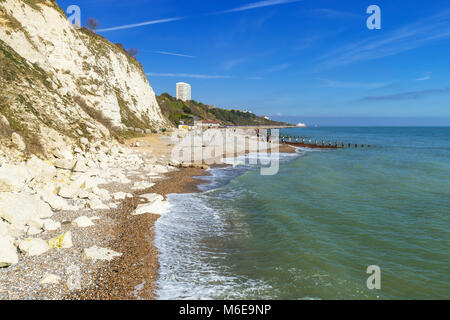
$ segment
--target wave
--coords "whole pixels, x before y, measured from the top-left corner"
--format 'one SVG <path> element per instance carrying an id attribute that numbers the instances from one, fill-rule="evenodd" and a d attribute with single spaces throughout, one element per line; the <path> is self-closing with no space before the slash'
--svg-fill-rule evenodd
<path id="1" fill-rule="evenodd" d="M 226 266 L 225 262 L 229 253 L 226 247 L 221 247 L 218 243 L 231 232 L 227 220 L 227 215 L 221 210 L 210 205 L 208 196 L 204 194 L 170 194 L 168 199 L 172 204 L 171 214 L 160 217 L 156 223 L 155 242 L 159 252 L 160 273 L 157 282 L 157 294 L 160 299 L 215 299 L 219 298 L 230 299 L 243 299 L 250 296 L 261 297 L 266 293 L 266 299 L 271 297 L 267 294 L 273 290 L 267 283 L 234 274 Z"/>
<path id="2" fill-rule="evenodd" d="M 211 176 L 201 176 L 196 178 L 207 182 L 198 186 L 203 193 L 187 194 L 168 194 L 167 199 L 171 205 L 170 211 L 158 219 L 155 226 L 155 244 L 159 252 L 159 276 L 157 282 L 157 295 L 159 299 L 269 299 L 276 295 L 276 289 L 263 280 L 253 279 L 244 275 L 238 275 L 235 270 L 231 270 L 227 260 L 233 250 L 232 244 L 229 248 L 224 240 L 236 237 L 236 231 L 230 216 L 236 211 L 231 202 L 244 192 L 249 192 L 238 188 L 225 188 L 234 179 L 244 174 L 250 170 L 256 170 L 261 166 L 250 159 L 266 160 L 275 156 L 282 162 L 290 161 L 304 154 L 301 150 L 296 153 L 286 153 L 272 154 L 250 153 L 241 157 L 223 159 L 225 163 L 235 165 L 231 167 L 210 168 Z"/>

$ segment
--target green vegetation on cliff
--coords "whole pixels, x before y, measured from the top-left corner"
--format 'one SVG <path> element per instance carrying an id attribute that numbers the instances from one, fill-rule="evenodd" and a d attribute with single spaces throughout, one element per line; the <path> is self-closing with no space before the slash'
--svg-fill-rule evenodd
<path id="1" fill-rule="evenodd" d="M 184 102 L 174 97 L 167 93 L 164 93 L 157 97 L 158 103 L 164 116 L 168 118 L 173 124 L 178 125 L 182 121 L 189 123 L 193 121 L 193 119 L 203 120 L 218 121 L 223 125 L 238 125 L 242 126 L 251 125 L 287 125 L 287 123 L 279 122 L 266 119 L 249 112 L 234 110 L 224 109 L 211 106 L 192 100 Z"/>

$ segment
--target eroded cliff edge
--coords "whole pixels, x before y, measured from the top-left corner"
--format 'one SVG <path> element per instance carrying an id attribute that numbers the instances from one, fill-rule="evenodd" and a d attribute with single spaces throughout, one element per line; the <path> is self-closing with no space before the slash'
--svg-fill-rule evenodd
<path id="1" fill-rule="evenodd" d="M 45 157 L 59 156 L 79 143 L 80 139 L 85 138 L 91 141 L 101 139 L 108 140 L 120 137 L 120 133 L 130 127 L 144 129 L 158 129 L 171 126 L 162 115 L 153 90 L 139 62 L 120 47 L 100 36 L 84 28 L 75 28 L 67 19 L 63 11 L 54 0 L 0 0 L 0 126 L 1 146 L 4 157 L 13 157 L 25 154 L 39 154 Z"/>

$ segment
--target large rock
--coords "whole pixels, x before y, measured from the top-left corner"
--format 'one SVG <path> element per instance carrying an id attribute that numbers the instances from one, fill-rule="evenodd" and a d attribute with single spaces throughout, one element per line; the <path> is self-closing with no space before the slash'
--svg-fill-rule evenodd
<path id="1" fill-rule="evenodd" d="M 47 241 L 48 247 L 53 248 L 70 248 L 74 245 L 72 243 L 72 239 L 71 232 L 69 231 L 65 233 L 64 233 L 59 236 L 52 238 Z"/>
<path id="2" fill-rule="evenodd" d="M 156 201 L 161 201 L 165 198 L 163 196 L 156 193 L 148 193 L 150 194 L 145 194 L 138 196 L 145 199 L 150 203 L 152 203 Z"/>
<path id="3" fill-rule="evenodd" d="M 73 168 L 71 169 L 75 172 L 86 172 L 90 169 L 87 166 L 85 161 L 83 160 L 78 160 L 75 164 Z"/>
<path id="4" fill-rule="evenodd" d="M 43 276 L 40 282 L 41 285 L 50 284 L 58 284 L 61 280 L 62 279 L 58 276 L 53 274 L 47 274 Z"/>
<path id="5" fill-rule="evenodd" d="M 0 192 L 7 192 L 18 191 L 22 190 L 26 182 L 31 178 L 31 174 L 26 166 L 20 165 L 3 164 L 0 168 Z"/>
<path id="6" fill-rule="evenodd" d="M 134 215 L 139 215 L 147 213 L 158 214 L 162 214 L 166 213 L 169 209 L 170 205 L 168 201 L 164 201 L 162 196 L 154 194 L 148 194 L 147 198 L 152 200 L 150 203 L 140 204 L 137 207 L 131 214 Z"/>
<path id="7" fill-rule="evenodd" d="M 58 191 L 58 195 L 63 198 L 67 199 L 71 199 L 76 198 L 78 197 L 81 190 L 77 188 L 75 188 L 69 185 L 65 186 L 61 186 Z"/>
<path id="8" fill-rule="evenodd" d="M 52 209 L 57 210 L 71 210 L 74 208 L 73 207 L 69 205 L 65 199 L 57 195 L 52 192 L 47 190 L 42 190 L 44 191 L 39 192 L 42 200 L 49 204 Z"/>
<path id="9" fill-rule="evenodd" d="M 86 228 L 84 227 L 94 226 L 94 223 L 91 221 L 94 220 L 99 219 L 99 218 L 95 216 L 90 218 L 86 216 L 80 216 L 74 220 L 74 223 L 79 227 Z"/>
<path id="10" fill-rule="evenodd" d="M 18 259 L 17 250 L 13 243 L 12 239 L 8 237 L 0 235 L 0 268 L 10 266 L 10 265 L 18 263 Z"/>
<path id="11" fill-rule="evenodd" d="M 53 231 L 58 229 L 61 227 L 61 223 L 53 220 L 51 219 L 47 219 L 43 220 L 43 229 L 46 231 Z"/>
<path id="12" fill-rule="evenodd" d="M 102 202 L 99 198 L 95 197 L 91 199 L 88 204 L 89 208 L 93 210 L 109 210 L 110 208 Z"/>
<path id="13" fill-rule="evenodd" d="M 135 182 L 132 188 L 134 190 L 141 190 L 150 188 L 156 184 L 146 181 L 137 181 L 139 182 Z"/>
<path id="14" fill-rule="evenodd" d="M 83 258 L 85 259 L 102 260 L 106 260 L 110 261 L 117 257 L 121 256 L 122 254 L 106 248 L 98 247 L 94 245 L 93 247 L 87 248 L 83 250 Z"/>
<path id="15" fill-rule="evenodd" d="M 72 170 L 75 165 L 75 160 L 71 159 L 57 159 L 55 162 L 55 167 L 58 168 L 66 170 Z"/>
<path id="16" fill-rule="evenodd" d="M 56 168 L 48 163 L 40 159 L 35 156 L 33 156 L 27 161 L 26 166 L 30 172 L 32 177 L 35 178 L 52 178 L 56 176 L 57 172 Z"/>
<path id="17" fill-rule="evenodd" d="M 16 193 L 0 192 L 0 217 L 12 224 L 15 228 L 22 229 L 29 223 L 38 219 L 48 218 L 52 216 L 53 213 L 49 205 L 41 200 L 38 195 L 32 195 L 21 193 Z"/>
<path id="18" fill-rule="evenodd" d="M 28 238 L 19 242 L 19 249 L 23 252 L 28 256 L 36 256 L 44 253 L 49 250 L 49 248 L 46 241 L 43 240 L 38 238 Z"/>
<path id="19" fill-rule="evenodd" d="M 131 198 L 134 196 L 131 193 L 119 192 L 112 194 L 112 198 L 115 200 L 124 200 L 126 198 Z"/>

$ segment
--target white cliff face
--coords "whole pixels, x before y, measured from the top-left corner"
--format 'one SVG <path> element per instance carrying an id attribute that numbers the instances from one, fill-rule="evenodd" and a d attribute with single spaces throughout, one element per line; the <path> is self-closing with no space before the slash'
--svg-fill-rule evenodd
<path id="1" fill-rule="evenodd" d="M 87 106 L 101 112 L 105 118 L 110 119 L 113 125 L 124 129 L 128 127 L 152 128 L 157 129 L 168 125 L 161 112 L 153 91 L 140 64 L 120 47 L 85 29 L 77 29 L 71 25 L 54 1 L 34 1 L 32 6 L 20 0 L 0 0 L 0 44 L 8 50 L 13 49 L 24 61 L 12 60 L 19 72 L 23 72 L 24 67 L 32 74 L 37 74 L 40 84 L 30 77 L 19 75 L 16 79 L 8 77 L 5 91 L 9 90 L 11 95 L 21 91 L 23 98 L 13 99 L 11 103 L 14 108 L 16 103 L 24 104 L 31 103 L 34 110 L 51 118 L 50 130 L 62 131 L 56 124 L 75 130 L 80 128 L 79 124 L 84 123 L 80 131 L 95 137 L 105 137 L 109 131 L 78 105 L 76 97 L 82 97 Z M 78 126 L 73 124 L 78 122 Z"/>

